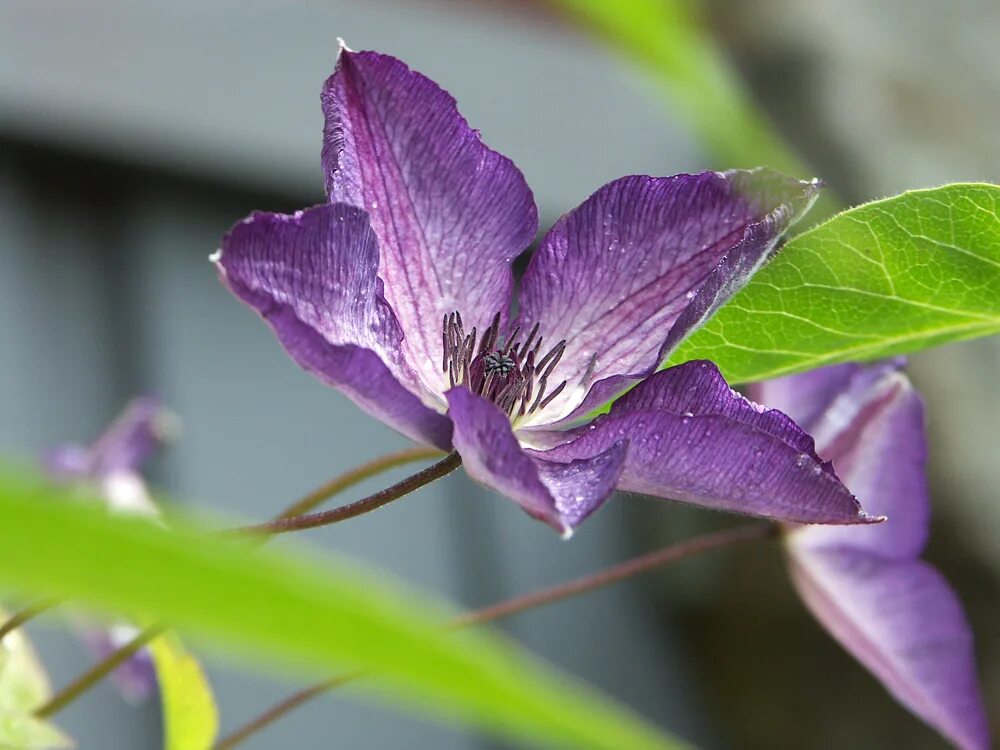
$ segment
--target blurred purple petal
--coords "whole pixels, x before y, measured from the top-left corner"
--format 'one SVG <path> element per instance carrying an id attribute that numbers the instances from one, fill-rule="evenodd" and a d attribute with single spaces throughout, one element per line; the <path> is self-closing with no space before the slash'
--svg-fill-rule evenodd
<path id="1" fill-rule="evenodd" d="M 129 702 L 138 703 L 150 697 L 158 686 L 155 668 L 148 650 L 144 648 L 134 654 L 112 673 L 112 679 L 122 695 Z M 102 661 L 116 651 L 130 642 L 139 634 L 139 630 L 131 626 L 119 624 L 104 629 L 90 626 L 80 629 L 80 634 L 97 661 Z"/>
<path id="2" fill-rule="evenodd" d="M 873 673 L 899 701 L 963 750 L 987 750 L 990 744 L 987 723 L 977 682 L 971 632 L 958 600 L 942 576 L 930 566 L 918 560 L 888 559 L 860 549 L 833 547 L 796 552 L 791 559 L 792 578 L 804 602 L 827 630 L 859 661 Z"/>
<path id="3" fill-rule="evenodd" d="M 585 459 L 601 453 L 620 440 L 627 439 L 629 445 L 619 484 L 619 489 L 750 515 L 804 523 L 854 524 L 872 521 L 829 466 L 818 459 L 809 436 L 781 412 L 763 410 L 731 389 L 713 364 L 706 362 L 691 362 L 654 374 L 614 403 L 609 413 L 570 433 L 575 439 L 539 454 L 550 460 Z"/>
<path id="4" fill-rule="evenodd" d="M 413 439 L 447 448 L 450 427 L 446 418 L 426 404 L 436 401 L 404 359 L 401 348 L 402 334 L 391 308 L 383 297 L 378 276 L 378 244 L 364 212 L 341 204 L 327 204 L 288 216 L 257 213 L 236 225 L 224 239 L 218 262 L 223 281 L 239 298 L 259 313 L 269 324 L 287 351 L 301 366 L 342 390 L 364 409 Z"/>
<path id="5" fill-rule="evenodd" d="M 622 178 L 602 187 L 577 208 L 562 217 L 543 240 L 526 271 L 521 294 L 521 321 L 524 329 L 537 322 L 550 341 L 567 340 L 567 352 L 550 378 L 554 382 L 567 381 L 568 386 L 536 422 L 556 421 L 577 408 L 595 383 L 595 391 L 576 414 L 601 404 L 636 379 L 651 374 L 673 348 L 743 286 L 774 251 L 781 235 L 812 203 L 820 185 L 794 180 L 769 170 L 700 173 L 661 178 L 634 176 Z"/>
<path id="6" fill-rule="evenodd" d="M 565 536 L 604 502 L 612 493 L 619 478 L 626 452 L 627 440 L 614 441 L 585 459 L 551 462 L 525 452 L 514 435 L 508 418 L 490 402 L 464 388 L 453 388 L 447 394 L 450 409 L 449 414 L 454 424 L 454 445 L 461 455 L 467 472 L 475 479 L 518 502 L 529 514 L 547 523 Z"/>
<path id="7" fill-rule="evenodd" d="M 65 444 L 46 450 L 42 456 L 42 463 L 46 472 L 56 478 L 64 480 L 86 478 L 93 474 L 93 462 L 88 447 L 74 444 Z"/>
<path id="8" fill-rule="evenodd" d="M 483 331 L 498 310 L 506 316 L 513 287 L 512 262 L 536 236 L 538 221 L 532 194 L 520 172 L 509 159 L 489 149 L 459 113 L 454 99 L 432 81 L 393 57 L 370 52 L 342 50 L 335 72 L 325 84 L 321 99 L 326 120 L 323 162 L 328 198 L 367 210 L 382 252 L 379 274 L 385 283 L 385 293 L 406 336 L 402 343 L 406 357 L 427 383 L 438 384 L 441 393 L 449 386 L 440 370 L 442 316 L 458 310 L 469 327 Z"/>
<path id="9" fill-rule="evenodd" d="M 95 486 L 112 512 L 132 513 L 153 517 L 158 516 L 158 510 L 149 494 L 140 472 L 144 465 L 172 434 L 174 418 L 155 397 L 139 397 L 131 401 L 119 417 L 89 446 L 65 445 L 48 452 L 43 460 L 45 468 L 58 480 Z M 135 703 L 151 695 L 157 684 L 155 671 L 148 653 L 143 649 L 122 664 L 111 676 L 125 699 Z M 132 639 L 139 631 L 130 625 L 119 624 L 106 628 L 89 625 L 78 628 L 81 637 L 98 660 L 102 660 Z"/>
<path id="10" fill-rule="evenodd" d="M 119 472 L 135 472 L 145 464 L 170 436 L 171 415 L 156 398 L 146 396 L 136 398 L 129 402 L 122 413 L 95 442 L 88 446 L 64 445 L 48 451 L 43 458 L 46 469 L 56 477 L 64 479 L 97 479 Z"/>

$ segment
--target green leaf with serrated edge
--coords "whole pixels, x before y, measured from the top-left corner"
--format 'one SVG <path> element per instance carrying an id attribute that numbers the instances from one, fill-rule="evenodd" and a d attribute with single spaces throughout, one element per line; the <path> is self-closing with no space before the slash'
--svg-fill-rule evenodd
<path id="1" fill-rule="evenodd" d="M 214 743 L 218 729 L 218 714 L 213 694 L 201 666 L 195 657 L 186 650 L 178 637 L 170 632 L 153 640 L 149 648 L 155 666 L 163 710 L 164 750 L 208 750 Z"/>
<path id="2" fill-rule="evenodd" d="M 530 656 L 511 641 L 485 628 L 451 633 L 442 627 L 453 613 L 432 599 L 346 559 L 254 545 L 192 528 L 182 523 L 168 530 L 138 518 L 110 515 L 94 503 L 65 503 L 65 490 L 42 484 L 37 475 L 0 468 L 0 583 L 23 591 L 76 600 L 102 610 L 114 610 L 137 621 L 161 620 L 230 653 L 237 651 L 244 658 L 284 663 L 321 677 L 349 669 L 372 669 L 378 677 L 362 681 L 363 697 L 390 699 L 410 710 L 481 726 L 494 732 L 538 744 L 608 750 L 686 747 L 626 708 Z"/>
<path id="3" fill-rule="evenodd" d="M 0 642 L 0 750 L 54 750 L 73 747 L 72 741 L 49 723 L 35 718 L 30 714 L 50 696 L 51 690 L 48 678 L 23 629 L 16 629 L 7 634 Z M 0 622 L 5 622 L 10 614 L 0 609 Z"/>
<path id="4" fill-rule="evenodd" d="M 850 360 L 866 360 L 912 352 L 950 342 L 1000 332 L 1000 186 L 985 184 L 956 184 L 909 192 L 849 209 L 790 241 L 771 264 L 759 271 L 750 283 L 672 355 L 669 365 L 695 359 L 713 359 L 732 383 L 760 380 Z"/>

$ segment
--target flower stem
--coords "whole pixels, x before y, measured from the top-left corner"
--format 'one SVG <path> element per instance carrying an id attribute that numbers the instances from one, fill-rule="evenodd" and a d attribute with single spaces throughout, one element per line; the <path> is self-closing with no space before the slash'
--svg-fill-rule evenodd
<path id="1" fill-rule="evenodd" d="M 162 626 L 154 626 L 144 630 L 136 637 L 82 674 L 35 711 L 35 716 L 39 718 L 47 718 L 53 715 L 112 672 L 166 629 Z"/>
<path id="2" fill-rule="evenodd" d="M 325 500 L 377 474 L 407 463 L 438 456 L 440 451 L 416 448 L 383 456 L 334 478 L 297 501 L 276 516 L 272 522 L 233 530 L 269 534 L 295 530 L 281 526 L 301 516 L 306 519 L 317 516 L 331 516 L 335 519 L 314 523 L 301 527 L 306 528 L 333 523 L 376 509 L 457 469 L 462 461 L 454 452 L 443 460 L 378 493 L 324 514 L 302 515 Z M 101 680 L 166 629 L 161 623 L 145 629 L 132 639 L 60 691 L 34 713 L 42 719 L 51 716 Z M 22 623 L 13 623 L 12 629 Z M 10 620 L 3 627 L 11 625 Z"/>
<path id="3" fill-rule="evenodd" d="M 25 607 L 13 615 L 5 622 L 0 627 L 0 643 L 10 633 L 28 622 L 37 616 L 55 607 L 61 603 L 61 600 L 55 599 L 44 599 L 36 602 Z"/>
<path id="4" fill-rule="evenodd" d="M 279 534 L 333 524 L 373 511 L 418 489 L 454 471 L 460 467 L 462 460 L 457 452 L 453 452 L 438 462 L 416 473 L 387 488 L 352 503 L 329 510 L 289 517 L 283 516 L 265 523 L 233 529 L 233 533 L 248 533 Z"/>
<path id="5" fill-rule="evenodd" d="M 250 737 L 314 697 L 363 675 L 363 671 L 346 673 L 342 675 L 316 683 L 287 697 L 219 741 L 212 750 L 230 750 L 243 742 Z"/>
<path id="6" fill-rule="evenodd" d="M 571 581 L 497 603 L 459 616 L 451 623 L 451 627 L 456 628 L 487 623 L 601 588 L 649 571 L 671 562 L 742 541 L 770 536 L 777 528 L 769 524 L 749 524 L 731 529 L 707 534 L 664 547 L 648 554 L 636 557 L 601 571 Z"/>
<path id="7" fill-rule="evenodd" d="M 774 536 L 778 530 L 777 525 L 754 523 L 704 535 L 668 546 L 589 575 L 466 613 L 455 618 L 449 625 L 451 629 L 483 624 L 602 588 L 684 558 L 744 541 Z M 289 696 L 217 742 L 212 750 L 230 750 L 312 698 L 364 675 L 365 671 L 358 670 L 316 683 Z"/>
<path id="8" fill-rule="evenodd" d="M 436 449 L 422 448 L 412 448 L 380 457 L 342 474 L 325 483 L 286 508 L 283 512 L 276 516 L 276 520 L 286 519 L 303 515 L 311 511 L 325 500 L 376 475 L 405 464 L 436 458 L 442 453 Z"/>

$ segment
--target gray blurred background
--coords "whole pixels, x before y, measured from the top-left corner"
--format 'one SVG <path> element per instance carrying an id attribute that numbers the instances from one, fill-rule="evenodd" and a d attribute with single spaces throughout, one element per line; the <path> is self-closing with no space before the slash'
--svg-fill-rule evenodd
<path id="1" fill-rule="evenodd" d="M 334 66 L 338 35 L 357 49 L 372 48 L 399 56 L 449 89 L 488 144 L 514 158 L 535 190 L 544 227 L 603 183 L 626 173 L 667 174 L 706 168 L 696 135 L 641 75 L 540 3 L 361 0 L 237 0 L 150 2 L 0 0 L 0 452 L 30 456 L 51 443 L 92 438 L 133 392 L 157 392 L 184 421 L 183 437 L 154 468 L 154 480 L 180 497 L 260 520 L 334 474 L 406 443 L 294 366 L 261 323 L 220 287 L 206 258 L 229 225 L 253 209 L 290 210 L 322 201 L 318 88 Z M 945 747 L 943 742 L 900 709 L 810 621 L 788 588 L 777 550 L 760 545 L 685 563 L 656 576 L 516 618 L 504 626 L 529 647 L 705 748 Z M 789 0 L 710 4 L 713 28 L 759 100 L 820 175 L 853 201 L 957 179 L 1000 179 L 1000 9 L 989 0 L 811 3 Z M 566 544 L 506 502 L 456 475 L 384 511 L 340 527 L 309 532 L 309 541 L 348 552 L 469 607 L 587 572 L 637 551 L 719 525 L 727 519 L 639 498 L 620 497 Z M 960 590 L 976 630 L 988 707 L 1000 716 L 1000 577 L 999 347 L 995 339 L 954 346 L 917 356 L 912 369 L 929 402 L 936 513 L 931 556 Z M 498 743 L 330 694 L 247 743 L 246 748 L 497 748 Z M 157 748 L 160 732 L 157 705 L 124 706 L 110 685 L 102 685 L 58 717 L 83 749 Z M 297 687 L 209 661 L 226 731 Z M 57 685 L 84 669 L 91 658 L 67 633 L 43 622 L 31 630 Z"/>

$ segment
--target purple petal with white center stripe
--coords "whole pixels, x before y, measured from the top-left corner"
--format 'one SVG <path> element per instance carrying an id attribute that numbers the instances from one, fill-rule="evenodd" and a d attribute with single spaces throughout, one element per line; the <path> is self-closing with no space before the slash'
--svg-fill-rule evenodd
<path id="1" fill-rule="evenodd" d="M 811 204 L 820 188 L 817 182 L 801 182 L 764 169 L 751 171 L 709 172 L 661 178 L 631 175 L 607 184 L 555 224 L 528 265 L 521 291 L 521 323 L 525 329 L 537 321 L 550 341 L 567 340 L 567 351 L 550 379 L 554 384 L 566 380 L 569 387 L 531 422 L 543 424 L 586 412 L 657 368 L 669 352 L 742 287 L 773 254 L 781 235 Z"/>
<path id="2" fill-rule="evenodd" d="M 378 275 L 378 244 L 364 211 L 340 204 L 328 204 L 290 215 L 256 213 L 235 226 L 225 238 L 217 261 L 224 284 L 266 320 L 288 352 L 298 364 L 342 391 L 364 409 L 411 438 L 443 448 L 449 447 L 450 424 L 445 416 L 427 405 L 436 405 L 436 399 L 402 358 L 402 333 L 391 308 L 382 296 Z"/>
<path id="3" fill-rule="evenodd" d="M 963 750 L 980 750 L 989 747 L 988 730 L 976 677 L 971 632 L 955 594 L 937 571 L 917 558 L 925 546 L 929 524 L 929 496 L 925 472 L 926 452 L 922 403 L 901 371 L 902 359 L 865 366 L 847 364 L 755 385 L 754 396 L 808 419 L 821 454 L 831 460 L 868 509 L 889 516 L 880 526 L 850 529 L 821 527 L 793 528 L 786 537 L 791 574 L 799 594 L 822 625 L 903 704 Z"/>
<path id="4" fill-rule="evenodd" d="M 696 361 L 656 373 L 614 403 L 609 413 L 567 434 L 569 441 L 536 455 L 558 461 L 588 458 L 604 451 L 619 440 L 628 439 L 629 447 L 617 488 L 749 515 L 803 523 L 855 524 L 878 520 L 867 515 L 830 467 L 816 456 L 811 438 L 781 412 L 762 409 L 731 389 L 712 363 Z"/>
<path id="5" fill-rule="evenodd" d="M 449 414 L 454 424 L 454 445 L 462 457 L 466 472 L 476 480 L 513 499 L 529 514 L 547 523 L 566 537 L 576 526 L 597 509 L 612 493 L 619 478 L 627 450 L 627 440 L 618 440 L 586 459 L 551 462 L 525 452 L 514 435 L 508 418 L 494 405 L 461 386 L 448 391 Z"/>
<path id="6" fill-rule="evenodd" d="M 796 545 L 823 547 L 844 545 L 899 559 L 915 558 L 922 552 L 928 536 L 930 511 L 929 492 L 925 469 L 927 455 L 922 402 L 901 370 L 902 360 L 866 366 L 841 365 L 816 373 L 803 373 L 762 384 L 754 390 L 770 406 L 787 407 L 791 412 L 808 414 L 813 412 L 795 392 L 799 391 L 827 404 L 822 413 L 811 417 L 810 430 L 816 441 L 818 454 L 833 464 L 839 474 L 870 513 L 887 516 L 886 523 L 863 529 L 841 529 L 818 527 L 796 530 L 793 534 Z"/>
<path id="7" fill-rule="evenodd" d="M 891 559 L 850 547 L 801 550 L 794 547 L 791 557 L 792 578 L 798 591 L 812 613 L 837 640 L 884 684 L 897 700 L 963 750 L 987 750 L 990 744 L 988 727 L 976 677 L 972 637 L 960 603 L 942 576 L 934 568 L 919 560 Z"/>
<path id="8" fill-rule="evenodd" d="M 406 335 L 402 345 L 407 358 L 427 385 L 440 394 L 449 386 L 440 369 L 442 316 L 458 310 L 469 328 L 484 330 L 497 311 L 507 314 L 513 287 L 512 260 L 526 248 L 537 232 L 538 220 L 532 194 L 520 172 L 509 159 L 489 149 L 459 113 L 454 98 L 432 81 L 393 57 L 370 52 L 343 51 L 321 94 L 326 123 L 322 157 L 328 198 L 367 210 L 381 249 L 380 276 L 385 282 L 385 293 Z"/>

